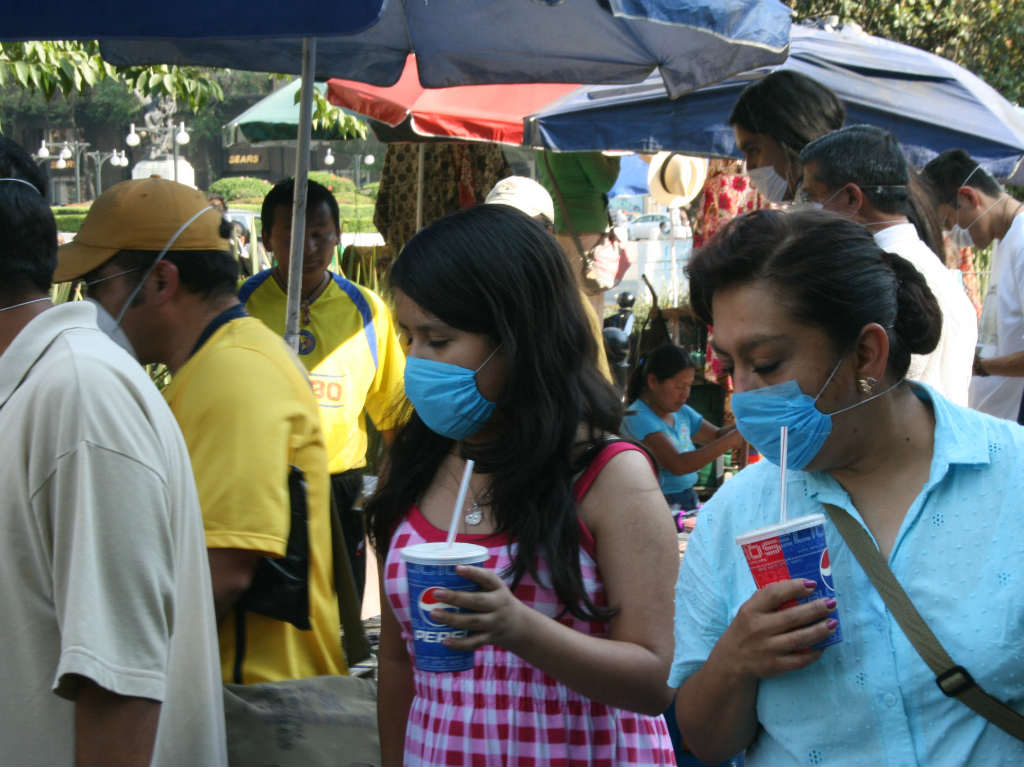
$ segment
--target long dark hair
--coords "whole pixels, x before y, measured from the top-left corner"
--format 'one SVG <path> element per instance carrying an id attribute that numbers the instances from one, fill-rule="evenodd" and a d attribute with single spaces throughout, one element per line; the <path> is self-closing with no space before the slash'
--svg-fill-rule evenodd
<path id="1" fill-rule="evenodd" d="M 763 210 L 733 220 L 693 257 L 687 267 L 693 310 L 702 321 L 711 324 L 713 294 L 728 287 L 764 280 L 771 283 L 793 317 L 798 321 L 820 328 L 830 338 L 836 352 L 844 352 L 852 346 L 866 324 L 877 323 L 886 329 L 891 343 L 887 371 L 896 378 L 902 378 L 908 369 L 911 354 L 927 354 L 936 348 L 941 332 L 942 314 L 920 271 L 900 256 L 882 251 L 866 228 L 832 213 L 821 211 L 778 212 Z"/>
<path id="2" fill-rule="evenodd" d="M 813 139 L 842 127 L 846 117 L 845 106 L 828 87 L 805 75 L 791 70 L 776 70 L 748 86 L 741 93 L 728 119 L 729 125 L 738 125 L 749 132 L 768 135 L 778 143 L 793 164 L 799 166 L 799 152 Z"/>
<path id="3" fill-rule="evenodd" d="M 579 619 L 608 619 L 615 611 L 593 603 L 584 590 L 579 561 L 579 524 L 572 489 L 572 476 L 582 469 L 580 454 L 590 454 L 604 434 L 617 431 L 623 410 L 615 391 L 596 369 L 597 345 L 584 313 L 580 295 L 559 245 L 543 228 L 517 209 L 500 205 L 481 205 L 443 218 L 417 233 L 405 246 L 390 273 L 390 285 L 445 323 L 463 331 L 488 335 L 507 358 L 507 375 L 492 418 L 499 436 L 486 444 L 463 444 L 463 454 L 476 460 L 482 471 L 493 474 L 490 500 L 498 530 L 519 545 L 507 574 L 515 586 L 526 573 L 537 579 L 538 556 L 545 555 L 556 595 Z M 454 442 L 431 431 L 414 412 L 395 438 L 385 479 L 366 508 L 369 536 L 382 555 L 398 523 L 424 494 Z M 580 446 L 577 432 L 582 423 L 588 428 L 588 445 Z"/>
<path id="4" fill-rule="evenodd" d="M 686 350 L 674 344 L 664 344 L 651 351 L 640 363 L 630 379 L 627 394 L 627 401 L 632 402 L 639 398 L 647 389 L 647 377 L 653 374 L 659 382 L 663 381 L 674 376 L 683 371 L 697 368 L 694 361 Z"/>

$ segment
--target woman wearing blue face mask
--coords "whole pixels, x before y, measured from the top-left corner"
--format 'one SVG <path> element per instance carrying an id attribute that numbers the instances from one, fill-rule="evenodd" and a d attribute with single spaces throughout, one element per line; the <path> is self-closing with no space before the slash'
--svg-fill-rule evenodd
<path id="1" fill-rule="evenodd" d="M 692 510 L 698 507 L 698 498 L 693 488 L 701 468 L 730 449 L 742 447 L 744 439 L 733 427 L 718 428 L 686 404 L 696 373 L 694 361 L 685 350 L 675 345 L 664 345 L 651 351 L 635 372 L 628 391 L 629 406 L 623 424 L 624 431 L 649 449 L 659 465 L 659 483 L 668 503 L 683 510 Z M 695 441 L 703 446 L 697 449 Z"/>
<path id="2" fill-rule="evenodd" d="M 715 327 L 714 344 L 735 380 L 734 410 L 740 432 L 771 461 L 780 461 L 779 427 L 788 426 L 788 518 L 824 512 L 824 503 L 844 509 L 864 531 L 955 663 L 963 664 L 987 692 L 1019 710 L 1024 704 L 1020 659 L 1024 605 L 1009 584 L 1024 578 L 1024 539 L 1019 521 L 1024 429 L 956 406 L 927 387 L 903 380 L 912 354 L 930 352 L 940 335 L 940 312 L 920 273 L 899 257 L 881 252 L 866 229 L 826 213 L 761 211 L 736 220 L 689 263 L 694 311 Z M 780 489 L 778 468 L 765 461 L 747 468 L 727 483 L 702 510 L 702 521 L 690 539 L 679 578 L 675 657 L 669 684 L 679 688 L 675 704 L 684 739 L 701 758 L 715 761 L 745 748 L 747 764 L 981 764 L 1022 762 L 1024 745 L 955 699 L 944 695 L 830 519 L 824 522 L 829 555 L 820 572 L 836 596 L 779 608 L 812 593 L 817 583 L 788 579 L 757 591 L 735 537 L 779 520 Z M 823 650 L 806 649 L 834 633 L 838 616 L 843 640 Z M 700 592 L 693 583 L 714 584 Z"/>
<path id="3" fill-rule="evenodd" d="M 422 230 L 406 245 L 391 272 L 397 320 L 408 341 L 405 383 L 413 413 L 396 437 L 385 479 L 367 509 L 368 527 L 382 566 L 382 594 L 386 594 L 380 645 L 380 731 L 384 764 L 548 764 L 552 763 L 675 764 L 662 712 L 672 699 L 665 682 L 671 657 L 671 586 L 678 564 L 675 532 L 648 458 L 631 443 L 611 440 L 623 415 L 618 396 L 594 365 L 598 350 L 567 262 L 553 238 L 538 224 L 509 206 L 484 205 L 447 217 Z M 463 615 L 434 611 L 431 619 L 472 632 L 468 638 L 444 640 L 451 647 L 476 650 L 473 670 L 431 674 L 413 668 L 409 604 L 399 549 L 409 544 L 444 540 L 467 457 L 475 460 L 457 539 L 489 547 L 491 558 L 485 568 L 463 567 L 457 572 L 480 585 L 480 593 L 440 592 L 438 599 L 473 610 Z"/>

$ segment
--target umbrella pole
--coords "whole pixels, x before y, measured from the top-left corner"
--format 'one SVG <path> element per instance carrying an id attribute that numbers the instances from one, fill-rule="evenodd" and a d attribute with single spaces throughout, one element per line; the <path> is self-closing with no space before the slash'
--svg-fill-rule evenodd
<path id="1" fill-rule="evenodd" d="M 417 160 L 417 185 L 416 208 L 416 230 L 417 232 L 423 227 L 423 196 L 424 174 L 425 143 L 418 143 Z"/>
<path id="2" fill-rule="evenodd" d="M 299 313 L 302 290 L 302 281 L 307 199 L 307 184 L 311 135 L 313 87 L 316 53 L 316 38 L 306 37 L 303 41 L 302 64 L 302 86 L 300 106 L 299 137 L 297 152 L 290 243 L 290 259 L 287 286 L 286 318 L 284 340 L 294 351 L 299 352 Z"/>

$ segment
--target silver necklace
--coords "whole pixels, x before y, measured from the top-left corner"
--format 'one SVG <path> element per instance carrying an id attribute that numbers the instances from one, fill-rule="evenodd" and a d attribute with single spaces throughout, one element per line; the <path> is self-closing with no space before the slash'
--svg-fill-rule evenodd
<path id="1" fill-rule="evenodd" d="M 471 502 L 464 505 L 463 514 L 463 521 L 469 526 L 477 526 L 483 521 L 483 513 L 482 506 L 471 486 L 468 491 L 472 498 Z"/>
<path id="2" fill-rule="evenodd" d="M 483 513 L 477 501 L 474 499 L 471 504 L 466 510 L 464 516 L 464 520 L 467 525 L 474 526 L 481 524 Z"/>

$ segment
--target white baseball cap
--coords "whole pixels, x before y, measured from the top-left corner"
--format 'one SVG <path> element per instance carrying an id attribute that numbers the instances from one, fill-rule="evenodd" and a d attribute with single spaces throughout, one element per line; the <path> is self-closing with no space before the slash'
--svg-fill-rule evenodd
<path id="1" fill-rule="evenodd" d="M 485 200 L 485 204 L 501 204 L 515 207 L 533 218 L 541 216 L 546 218 L 546 224 L 550 226 L 554 221 L 554 206 L 551 196 L 545 187 L 531 178 L 520 176 L 509 176 L 497 182 L 488 194 Z"/>

